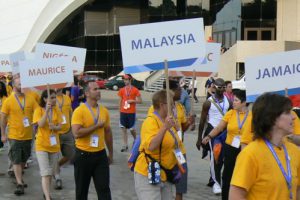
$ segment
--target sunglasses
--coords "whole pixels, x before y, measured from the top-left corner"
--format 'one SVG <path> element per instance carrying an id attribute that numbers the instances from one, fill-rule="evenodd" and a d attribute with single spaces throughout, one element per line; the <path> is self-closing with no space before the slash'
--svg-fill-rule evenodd
<path id="1" fill-rule="evenodd" d="M 227 87 L 225 86 L 219 86 L 215 85 L 216 89 L 225 89 Z"/>

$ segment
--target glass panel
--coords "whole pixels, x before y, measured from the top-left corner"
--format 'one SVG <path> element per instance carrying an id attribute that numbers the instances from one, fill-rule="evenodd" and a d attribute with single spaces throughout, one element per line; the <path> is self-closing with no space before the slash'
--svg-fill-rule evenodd
<path id="1" fill-rule="evenodd" d="M 87 49 L 90 50 L 95 50 L 96 48 L 96 37 L 90 36 L 89 37 L 85 37 L 85 44 Z"/>
<path id="2" fill-rule="evenodd" d="M 107 56 L 108 52 L 106 51 L 97 51 L 96 54 L 96 64 L 99 65 L 104 65 L 108 63 Z"/>
<path id="3" fill-rule="evenodd" d="M 175 16 L 177 15 L 176 10 L 176 0 L 163 0 L 163 4 L 162 13 L 164 16 Z"/>
<path id="4" fill-rule="evenodd" d="M 95 65 L 95 51 L 93 51 L 87 50 L 86 57 L 85 65 Z"/>
<path id="5" fill-rule="evenodd" d="M 97 50 L 107 50 L 108 48 L 108 43 L 107 39 L 108 40 L 107 36 L 98 36 L 96 39 L 97 46 Z"/>
<path id="6" fill-rule="evenodd" d="M 149 0 L 149 15 L 160 16 L 162 15 L 162 8 L 163 0 Z"/>
<path id="7" fill-rule="evenodd" d="M 266 31 L 261 31 L 261 40 L 272 40 L 272 31 L 268 30 L 264 30 Z"/>
<path id="8" fill-rule="evenodd" d="M 255 29 L 254 31 L 247 31 L 247 36 L 246 40 L 258 40 L 258 33 Z"/>

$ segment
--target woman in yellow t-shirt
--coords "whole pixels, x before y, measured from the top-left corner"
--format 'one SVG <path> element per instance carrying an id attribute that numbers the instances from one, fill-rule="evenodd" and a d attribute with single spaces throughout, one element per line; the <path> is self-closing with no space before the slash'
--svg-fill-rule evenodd
<path id="1" fill-rule="evenodd" d="M 243 130 L 244 124 L 251 123 L 251 113 L 248 109 L 246 103 L 246 92 L 243 90 L 235 90 L 233 93 L 234 97 L 233 104 L 233 109 L 227 112 L 223 118 L 218 125 L 218 126 L 213 129 L 207 136 L 203 138 L 202 143 L 207 144 L 210 140 L 218 135 L 225 129 L 227 129 L 227 135 L 225 143 L 223 148 L 224 150 L 224 168 L 222 178 L 222 199 L 224 200 L 228 199 L 229 190 L 230 186 L 230 182 L 234 168 L 236 159 L 241 149 L 240 146 L 240 140 Z"/>
<path id="2" fill-rule="evenodd" d="M 183 156 L 181 151 L 182 147 L 182 143 L 177 134 L 175 127 L 175 122 L 170 115 L 168 117 L 167 100 L 167 94 L 166 90 L 162 90 L 155 93 L 152 98 L 154 112 L 149 114 L 142 124 L 141 133 L 141 144 L 139 150 L 141 152 L 136 162 L 134 170 L 135 189 L 139 200 L 147 200 L 151 199 L 160 200 L 173 200 L 172 194 L 175 193 L 175 188 L 172 183 L 168 182 L 166 173 L 164 169 L 173 169 L 177 164 L 177 158 L 180 153 Z M 156 162 L 154 166 L 156 171 L 152 166 L 155 161 L 159 163 L 159 166 Z M 155 180 L 148 176 L 150 173 Z M 178 153 L 175 157 L 176 150 Z M 172 101 L 170 105 L 174 105 Z M 160 171 L 157 170 L 160 166 Z"/>
<path id="3" fill-rule="evenodd" d="M 0 82 L 0 108 L 1 110 L 2 106 L 8 95 L 7 94 L 6 87 L 4 83 L 2 82 Z M 3 150 L 3 146 L 4 146 L 3 142 L 0 140 L 0 151 Z M 0 131 L 0 137 L 1 139 L 1 129 Z"/>
<path id="4" fill-rule="evenodd" d="M 287 141 L 285 137 L 294 132 L 293 122 L 295 118 L 291 111 L 292 105 L 291 101 L 286 97 L 276 94 L 266 93 L 257 98 L 252 109 L 253 116 L 252 121 L 254 133 L 256 139 L 244 148 L 238 156 L 231 182 L 229 197 L 232 200 L 239 200 L 243 199 L 254 200 L 263 200 L 272 199 L 285 200 L 290 199 L 294 200 L 299 199 L 300 191 L 300 151 L 297 146 Z"/>
<path id="5" fill-rule="evenodd" d="M 56 105 L 56 93 L 54 90 L 50 90 L 50 97 L 48 98 L 47 90 L 42 92 L 40 100 L 40 107 L 36 108 L 34 112 L 33 119 L 33 123 L 38 125 L 36 137 L 36 154 L 42 178 L 42 186 L 44 194 L 44 198 L 47 200 L 50 200 L 50 191 L 51 181 L 53 174 L 53 170 L 58 160 L 58 154 L 60 150 L 60 144 L 58 132 L 61 128 L 62 116 L 59 110 Z"/>

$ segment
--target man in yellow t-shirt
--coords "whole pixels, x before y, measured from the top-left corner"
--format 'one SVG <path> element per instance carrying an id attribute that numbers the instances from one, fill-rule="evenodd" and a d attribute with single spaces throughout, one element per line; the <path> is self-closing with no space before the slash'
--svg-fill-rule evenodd
<path id="1" fill-rule="evenodd" d="M 111 199 L 111 194 L 109 184 L 109 165 L 113 159 L 113 144 L 109 113 L 107 109 L 103 106 L 98 104 L 101 96 L 99 88 L 96 82 L 88 82 L 84 88 L 84 92 L 86 96 L 86 103 L 84 103 L 75 109 L 72 118 L 72 131 L 75 138 L 75 142 L 76 150 L 74 160 L 74 171 L 76 191 L 76 200 L 87 199 L 90 181 L 93 178 L 98 197 L 104 199 Z M 105 148 L 105 143 L 108 149 L 108 157 Z"/>
<path id="2" fill-rule="evenodd" d="M 14 193 L 17 195 L 21 195 L 24 194 L 24 187 L 25 185 L 22 176 L 22 172 L 25 164 L 31 153 L 32 127 L 32 121 L 33 113 L 34 109 L 38 107 L 37 103 L 32 97 L 22 93 L 21 88 L 20 79 L 16 77 L 13 81 L 14 89 L 14 93 L 9 96 L 2 106 L 1 113 L 1 132 L 4 133 L 8 122 L 9 126 L 8 137 L 3 133 L 1 139 L 4 143 L 8 140 L 10 144 L 9 157 L 13 165 L 14 172 L 16 179 L 17 183 L 17 187 Z"/>
<path id="3" fill-rule="evenodd" d="M 73 159 L 75 153 L 74 142 L 74 138 L 72 134 L 71 127 L 71 120 L 72 112 L 71 101 L 70 97 L 63 94 L 62 89 L 58 89 L 56 95 L 56 104 L 62 114 L 62 126 L 60 131 L 59 132 L 61 153 L 63 157 L 59 160 L 57 166 L 56 164 L 55 174 L 54 179 L 55 177 L 55 189 L 59 190 L 62 189 L 62 181 L 60 175 L 60 169 L 62 165 Z"/>

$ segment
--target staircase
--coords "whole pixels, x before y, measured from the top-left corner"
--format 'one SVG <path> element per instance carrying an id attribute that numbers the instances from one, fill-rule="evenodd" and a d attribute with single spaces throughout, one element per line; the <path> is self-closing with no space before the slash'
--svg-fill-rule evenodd
<path id="1" fill-rule="evenodd" d="M 145 88 L 146 91 L 151 92 L 155 92 L 160 90 L 163 89 L 163 82 L 165 81 L 165 77 L 163 73 L 160 77 L 159 77 L 153 82 L 152 83 L 149 87 Z"/>
<path id="2" fill-rule="evenodd" d="M 163 84 L 165 80 L 165 75 L 163 70 L 159 70 L 161 71 L 155 71 L 150 74 L 150 76 L 145 79 L 145 91 L 151 92 L 155 92 L 160 90 L 163 89 Z M 190 77 L 185 77 L 185 80 L 187 87 L 192 79 L 191 77 Z"/>

